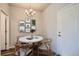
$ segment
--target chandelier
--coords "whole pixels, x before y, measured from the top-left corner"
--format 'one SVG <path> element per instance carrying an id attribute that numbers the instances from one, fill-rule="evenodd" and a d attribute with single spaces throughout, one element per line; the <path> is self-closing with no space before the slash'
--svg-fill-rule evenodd
<path id="1" fill-rule="evenodd" d="M 36 10 L 35 12 L 31 7 L 31 4 L 29 4 L 29 8 L 27 9 L 25 9 L 25 14 L 28 16 L 34 16 L 36 14 Z"/>

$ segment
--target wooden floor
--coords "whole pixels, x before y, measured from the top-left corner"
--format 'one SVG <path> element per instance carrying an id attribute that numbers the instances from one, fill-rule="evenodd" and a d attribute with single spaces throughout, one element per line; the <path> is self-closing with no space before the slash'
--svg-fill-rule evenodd
<path id="1" fill-rule="evenodd" d="M 14 56 L 14 48 L 7 50 L 2 50 L 1 53 L 2 56 Z"/>
<path id="2" fill-rule="evenodd" d="M 14 48 L 11 48 L 13 49 L 5 50 L 1 51 L 1 55 L 4 56 L 15 56 L 14 53 Z M 49 56 L 57 56 L 55 55 L 57 54 L 53 53 Z M 43 54 L 38 55 L 41 56 L 48 56 L 44 54 Z M 31 55 L 30 55 L 28 56 L 33 56 Z"/>

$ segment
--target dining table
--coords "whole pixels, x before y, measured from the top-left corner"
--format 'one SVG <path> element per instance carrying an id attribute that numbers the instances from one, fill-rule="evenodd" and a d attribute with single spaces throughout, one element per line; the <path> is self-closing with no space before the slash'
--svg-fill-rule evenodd
<path id="1" fill-rule="evenodd" d="M 33 36 L 31 37 L 27 36 L 23 36 L 25 37 L 20 37 L 19 40 L 19 42 L 24 43 L 32 43 L 32 52 L 34 56 L 37 56 L 38 54 L 39 46 L 39 42 L 43 40 L 43 37 L 41 36 Z"/>

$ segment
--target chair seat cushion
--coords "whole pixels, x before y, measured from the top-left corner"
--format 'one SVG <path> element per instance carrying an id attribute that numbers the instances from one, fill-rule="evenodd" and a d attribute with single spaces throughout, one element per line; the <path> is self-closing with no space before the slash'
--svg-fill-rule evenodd
<path id="1" fill-rule="evenodd" d="M 38 48 L 40 49 L 47 50 L 47 47 L 44 45 L 42 45 Z"/>

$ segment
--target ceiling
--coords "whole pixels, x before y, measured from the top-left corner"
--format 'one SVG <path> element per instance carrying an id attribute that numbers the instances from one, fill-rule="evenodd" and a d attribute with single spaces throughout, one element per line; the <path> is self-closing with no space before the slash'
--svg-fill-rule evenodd
<path id="1" fill-rule="evenodd" d="M 31 8 L 35 10 L 42 11 L 47 8 L 47 5 L 48 7 L 49 3 L 10 3 L 10 6 L 19 7 L 29 9 L 27 8 Z"/>

